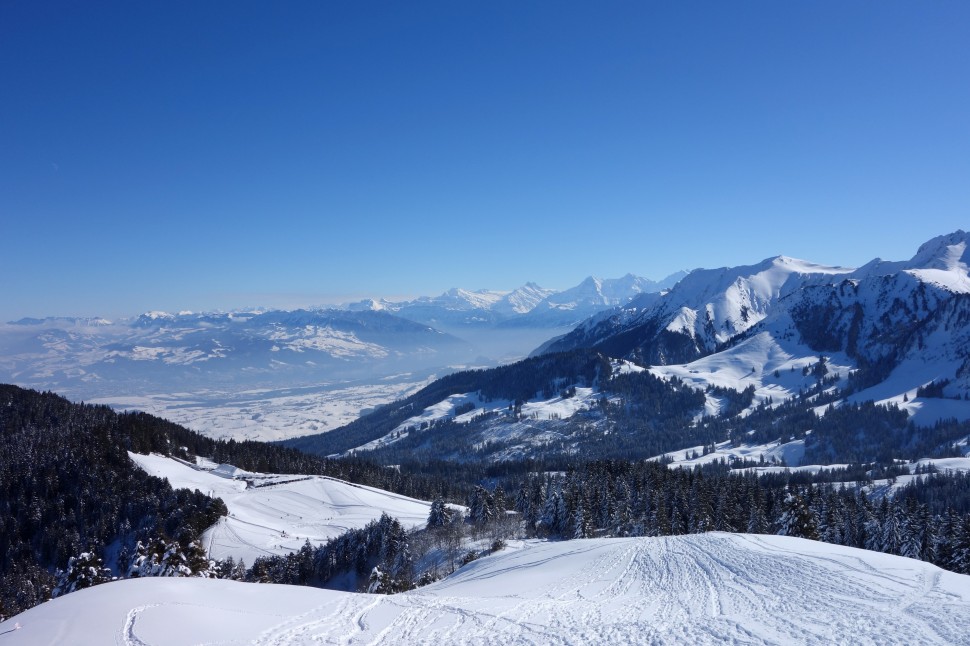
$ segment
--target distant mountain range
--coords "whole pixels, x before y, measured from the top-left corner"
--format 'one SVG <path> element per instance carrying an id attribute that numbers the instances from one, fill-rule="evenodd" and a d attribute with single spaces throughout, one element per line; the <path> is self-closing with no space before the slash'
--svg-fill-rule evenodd
<path id="1" fill-rule="evenodd" d="M 209 314 L 151 312 L 132 319 L 113 322 L 102 319 L 59 318 L 25 319 L 0 326 L 0 380 L 70 392 L 122 394 L 182 391 L 197 388 L 240 388 L 254 386 L 277 387 L 394 373 L 467 363 L 476 356 L 469 343 L 433 328 L 384 312 L 352 312 L 340 310 L 298 310 Z"/>
<path id="2" fill-rule="evenodd" d="M 963 451 L 970 436 L 970 379 L 970 234 L 959 231 L 927 241 L 908 262 L 875 260 L 858 269 L 826 266 L 778 255 L 753 265 L 691 272 L 671 288 L 659 293 L 641 293 L 624 305 L 592 316 L 568 333 L 541 345 L 530 360 L 486 371 L 451 376 L 330 434 L 293 439 L 290 445 L 325 454 L 355 450 L 377 451 L 391 460 L 423 452 L 428 459 L 471 459 L 467 447 L 475 447 L 475 456 L 497 461 L 515 457 L 583 454 L 598 457 L 647 456 L 727 441 L 761 447 L 747 454 L 775 451 L 775 455 L 796 462 L 806 450 L 815 459 L 868 460 L 911 452 L 918 446 L 935 456 Z M 907 417 L 922 428 L 942 422 L 948 430 L 929 432 L 906 430 Z M 828 406 L 848 406 L 845 414 L 818 421 Z M 865 401 L 883 405 L 885 413 L 851 409 Z M 865 432 L 841 436 L 852 424 L 861 424 Z M 793 440 L 799 446 L 774 451 L 780 444 Z M 612 362 L 612 370 L 596 366 L 597 361 Z M 699 397 L 686 397 L 685 386 Z"/>
<path id="3" fill-rule="evenodd" d="M 629 274 L 617 279 L 602 279 L 590 276 L 576 286 L 562 291 L 546 289 L 531 282 L 509 292 L 489 290 L 470 291 L 455 288 L 435 297 L 421 297 L 410 301 L 366 300 L 345 306 L 352 311 L 377 310 L 392 312 L 405 318 L 448 330 L 501 326 L 543 328 L 570 327 L 601 311 L 623 305 L 640 294 L 658 292 L 671 287 L 688 274 L 681 270 L 659 281 L 655 281 Z"/>
<path id="4" fill-rule="evenodd" d="M 255 388 L 275 390 L 354 380 L 375 380 L 412 373 L 414 382 L 422 381 L 429 370 L 440 373 L 471 365 L 485 366 L 525 356 L 533 347 L 595 313 L 624 303 L 637 294 L 671 285 L 683 272 L 658 282 L 630 275 L 615 280 L 587 279 L 573 289 L 557 292 L 529 283 L 511 292 L 451 290 L 439 296 L 400 302 L 366 301 L 341 308 L 298 310 L 253 310 L 224 313 L 149 312 L 133 318 L 113 321 L 102 318 L 27 318 L 0 325 L 0 382 L 54 390 L 79 399 L 112 398 L 170 393 L 216 392 L 224 394 Z M 179 417 L 184 423 L 193 424 L 193 419 Z"/>

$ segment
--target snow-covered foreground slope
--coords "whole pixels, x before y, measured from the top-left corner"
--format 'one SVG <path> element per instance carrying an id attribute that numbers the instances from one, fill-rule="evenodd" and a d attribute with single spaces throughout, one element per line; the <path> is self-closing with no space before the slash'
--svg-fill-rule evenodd
<path id="1" fill-rule="evenodd" d="M 203 540 L 211 558 L 222 559 L 231 556 L 234 560 L 244 559 L 248 566 L 259 556 L 282 555 L 299 550 L 307 539 L 315 545 L 355 528 L 360 528 L 385 513 L 397 518 L 408 528 L 426 524 L 430 507 L 428 503 L 385 491 L 320 476 L 260 476 L 253 480 L 261 486 L 247 488 L 246 481 L 223 478 L 210 471 L 195 469 L 165 456 L 128 454 L 143 469 L 152 475 L 167 478 L 174 488 L 198 489 L 204 493 L 221 498 L 226 504 L 231 515 L 221 519 L 204 533 Z"/>
<path id="2" fill-rule="evenodd" d="M 682 644 L 762 643 L 945 644 L 970 643 L 965 621 L 970 609 L 970 579 L 919 561 L 794 538 L 713 533 L 678 537 L 585 540 L 553 543 L 532 542 L 470 564 L 445 581 L 412 592 L 386 597 L 315 589 L 195 579 L 140 579 L 107 584 L 66 596 L 34 608 L 0 626 L 21 629 L 1 635 L 5 646 L 52 644 L 223 644 L 490 644 L 605 644 L 609 643 Z"/>

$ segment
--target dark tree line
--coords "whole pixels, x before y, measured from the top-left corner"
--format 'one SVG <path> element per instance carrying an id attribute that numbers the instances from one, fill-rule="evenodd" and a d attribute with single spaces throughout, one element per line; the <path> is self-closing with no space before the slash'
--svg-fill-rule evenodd
<path id="1" fill-rule="evenodd" d="M 307 541 L 299 551 L 283 556 L 258 557 L 242 578 L 246 581 L 327 587 L 334 578 L 350 576 L 358 585 L 348 586 L 355 589 L 366 588 L 374 592 L 393 592 L 406 590 L 414 585 L 414 564 L 411 555 L 407 532 L 398 520 L 384 514 L 379 519 L 371 522 L 361 529 L 352 529 L 315 547 Z"/>

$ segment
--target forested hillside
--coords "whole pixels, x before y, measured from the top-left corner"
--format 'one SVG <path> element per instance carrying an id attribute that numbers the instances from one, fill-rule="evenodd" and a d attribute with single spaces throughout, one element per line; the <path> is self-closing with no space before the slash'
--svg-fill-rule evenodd
<path id="1" fill-rule="evenodd" d="M 154 540 L 176 541 L 184 550 L 226 511 L 224 504 L 197 491 L 173 490 L 165 480 L 149 476 L 131 461 L 127 452 L 147 453 L 154 452 L 186 458 L 200 455 L 255 471 L 323 474 L 400 493 L 428 498 L 442 494 L 459 498 L 463 490 L 458 483 L 424 477 L 411 478 L 395 469 L 377 467 L 358 460 L 328 461 L 285 448 L 254 442 L 215 441 L 171 423 L 145 414 L 119 414 L 104 406 L 74 404 L 58 396 L 4 385 L 0 387 L 0 598 L 0 616 L 10 616 L 49 597 L 55 585 L 54 570 L 67 568 L 69 559 L 88 552 L 116 574 L 127 565 L 125 554 L 134 555 L 139 540 L 147 545 Z"/>
<path id="2" fill-rule="evenodd" d="M 443 377 L 409 397 L 388 405 L 341 428 L 322 434 L 298 438 L 284 442 L 286 446 L 323 456 L 350 450 L 381 437 L 425 408 L 437 403 L 453 394 L 476 392 L 485 400 L 496 399 L 523 402 L 542 393 L 552 396 L 563 386 L 579 382 L 588 384 L 609 379 L 611 372 L 610 360 L 597 352 L 583 350 L 553 354 L 524 360 L 513 364 L 485 370 L 462 371 Z"/>

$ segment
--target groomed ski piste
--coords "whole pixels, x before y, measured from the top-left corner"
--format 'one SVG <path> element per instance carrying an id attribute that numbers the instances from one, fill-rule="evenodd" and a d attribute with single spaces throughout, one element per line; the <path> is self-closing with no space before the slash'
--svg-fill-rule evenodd
<path id="1" fill-rule="evenodd" d="M 320 476 L 249 474 L 240 471 L 240 479 L 231 479 L 232 469 L 227 467 L 217 469 L 215 464 L 205 464 L 201 470 L 163 455 L 142 455 L 128 452 L 133 461 L 151 475 L 168 479 L 173 488 L 197 489 L 226 503 L 230 515 L 222 518 L 203 534 L 203 544 L 212 559 L 232 558 L 250 565 L 257 557 L 288 554 L 299 550 L 308 539 L 313 546 L 353 529 L 360 528 L 385 513 L 396 518 L 407 528 L 426 525 L 430 503 L 378 489 Z M 247 486 L 246 477 L 259 486 Z"/>
<path id="2" fill-rule="evenodd" d="M 908 644 L 970 644 L 970 576 L 955 574 L 916 560 L 788 537 L 712 533 L 686 536 L 513 543 L 508 549 L 467 565 L 447 579 L 414 591 L 390 596 L 348 593 L 310 588 L 199 579 L 135 579 L 101 585 L 46 602 L 0 625 L 3 646 L 94 645 L 159 646 L 181 644 L 277 646 L 287 644 Z"/>

